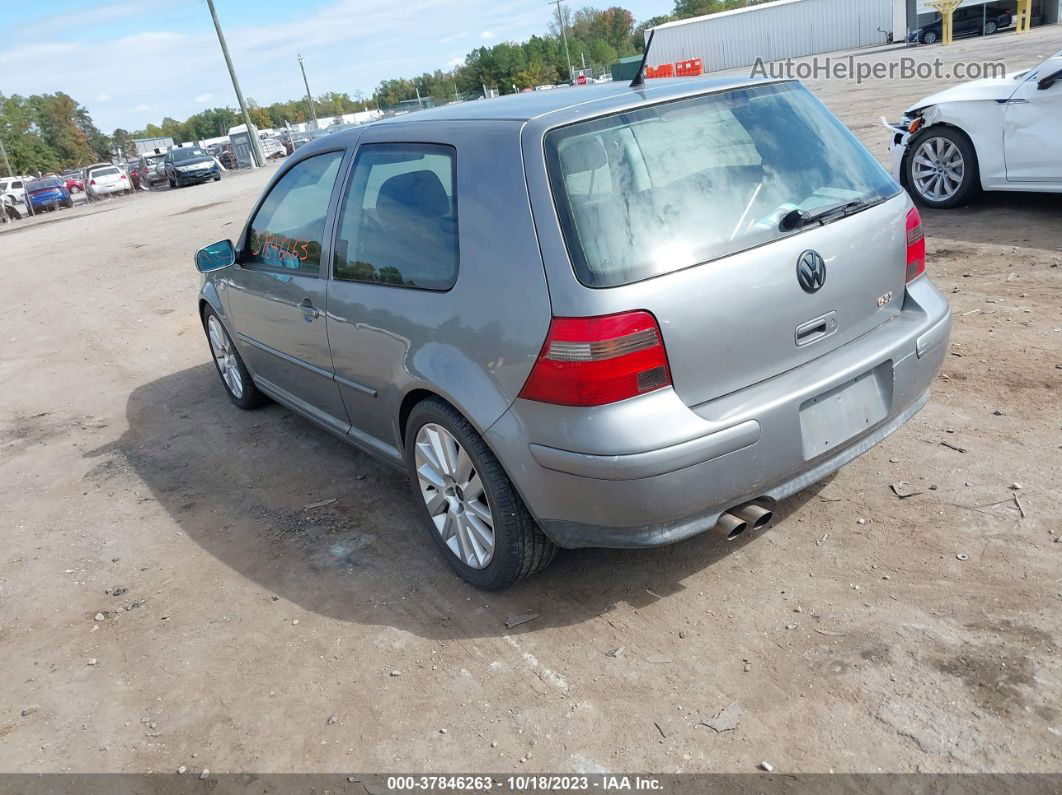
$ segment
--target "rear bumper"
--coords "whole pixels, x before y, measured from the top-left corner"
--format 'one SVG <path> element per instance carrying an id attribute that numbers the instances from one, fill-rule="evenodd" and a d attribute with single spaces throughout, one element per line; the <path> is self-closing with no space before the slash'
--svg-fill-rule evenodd
<path id="1" fill-rule="evenodd" d="M 944 361 L 951 324 L 947 301 L 924 276 L 910 285 L 900 314 L 866 335 L 803 366 L 737 392 L 690 409 L 669 389 L 609 406 L 592 409 L 567 408 L 519 400 L 487 432 L 486 437 L 543 530 L 560 546 L 642 547 L 668 544 L 710 529 L 724 510 L 754 499 L 780 500 L 827 476 L 897 430 L 927 402 L 929 387 Z M 810 443 L 802 414 L 826 393 L 873 374 L 883 410 L 867 428 L 825 448 Z"/>
<path id="2" fill-rule="evenodd" d="M 128 185 L 116 183 L 111 185 L 100 185 L 88 186 L 87 191 L 88 195 L 95 196 L 107 195 L 115 193 L 121 193 L 128 189 Z"/>

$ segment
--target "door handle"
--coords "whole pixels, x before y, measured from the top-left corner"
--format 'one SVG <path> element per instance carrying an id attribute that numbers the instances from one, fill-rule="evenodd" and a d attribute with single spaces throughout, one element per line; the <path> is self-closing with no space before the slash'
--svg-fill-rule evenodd
<path id="1" fill-rule="evenodd" d="M 318 317 L 320 314 L 319 310 L 314 306 L 310 298 L 305 298 L 301 303 L 300 308 L 306 321 L 307 322 L 311 322 Z"/>

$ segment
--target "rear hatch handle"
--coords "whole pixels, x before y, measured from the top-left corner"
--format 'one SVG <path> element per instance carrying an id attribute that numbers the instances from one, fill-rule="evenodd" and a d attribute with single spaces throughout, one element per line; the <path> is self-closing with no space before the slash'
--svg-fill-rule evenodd
<path id="1" fill-rule="evenodd" d="M 829 336 L 836 331 L 838 327 L 836 310 L 804 323 L 797 327 L 795 331 L 795 342 L 797 347 L 803 347 Z"/>

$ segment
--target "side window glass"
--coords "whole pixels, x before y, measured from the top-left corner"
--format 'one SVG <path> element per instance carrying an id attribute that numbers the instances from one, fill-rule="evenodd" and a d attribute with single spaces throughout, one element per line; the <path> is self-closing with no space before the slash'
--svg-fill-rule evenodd
<path id="1" fill-rule="evenodd" d="M 447 290 L 456 282 L 459 258 L 458 235 L 458 206 L 456 194 L 456 150 L 450 146 L 419 144 L 368 144 L 360 148 L 343 206 L 334 259 L 334 279 L 435 290 Z"/>
<path id="2" fill-rule="evenodd" d="M 241 261 L 242 266 L 287 269 L 315 275 L 319 273 L 322 243 L 329 201 L 344 152 L 337 151 L 311 157 L 296 165 L 283 176 L 272 189 L 251 222 L 245 254 Z"/>

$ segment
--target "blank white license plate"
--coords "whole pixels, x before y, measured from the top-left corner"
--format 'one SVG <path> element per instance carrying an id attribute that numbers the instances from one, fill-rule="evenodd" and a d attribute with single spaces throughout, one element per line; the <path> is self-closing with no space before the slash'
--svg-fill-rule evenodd
<path id="1" fill-rule="evenodd" d="M 848 382 L 803 403 L 800 408 L 800 418 L 804 458 L 809 460 L 841 446 L 846 442 L 868 430 L 887 417 L 892 397 L 892 362 L 888 361 Z"/>

